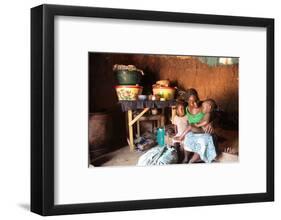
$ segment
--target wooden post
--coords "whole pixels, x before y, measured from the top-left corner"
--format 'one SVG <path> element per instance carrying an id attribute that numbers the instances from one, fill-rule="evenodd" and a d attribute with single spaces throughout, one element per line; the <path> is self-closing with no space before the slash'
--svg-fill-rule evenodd
<path id="1" fill-rule="evenodd" d="M 131 151 L 134 150 L 133 135 L 133 125 L 130 125 L 130 124 L 132 120 L 132 110 L 128 110 L 128 125 L 129 133 L 130 149 Z"/>

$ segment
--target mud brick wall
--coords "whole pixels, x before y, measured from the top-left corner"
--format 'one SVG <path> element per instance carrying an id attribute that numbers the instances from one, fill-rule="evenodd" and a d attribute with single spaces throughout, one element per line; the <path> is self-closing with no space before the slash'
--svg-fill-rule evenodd
<path id="1" fill-rule="evenodd" d="M 199 92 L 200 99 L 213 98 L 221 109 L 234 117 L 238 117 L 238 65 L 229 65 L 209 66 L 195 57 L 185 56 L 157 56 L 122 54 L 103 54 L 96 53 L 90 55 L 89 58 L 90 107 L 90 112 L 98 111 L 101 109 L 113 108 L 116 104 L 117 100 L 114 87 L 116 83 L 112 67 L 115 64 L 132 64 L 145 71 L 145 76 L 143 82 L 145 88 L 144 93 L 151 93 L 151 86 L 156 80 L 163 79 L 168 79 L 180 88 L 183 89 L 194 88 Z"/>

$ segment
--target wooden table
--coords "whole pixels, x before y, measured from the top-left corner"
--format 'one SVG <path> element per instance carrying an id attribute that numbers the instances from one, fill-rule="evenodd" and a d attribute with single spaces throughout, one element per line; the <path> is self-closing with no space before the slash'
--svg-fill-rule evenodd
<path id="1" fill-rule="evenodd" d="M 135 148 L 134 144 L 133 129 L 133 125 L 140 120 L 140 119 L 149 109 L 153 108 L 162 109 L 161 115 L 162 114 L 160 126 L 164 126 L 165 121 L 164 120 L 164 109 L 168 107 L 171 107 L 172 122 L 176 114 L 176 107 L 175 109 L 176 102 L 175 100 L 163 101 L 156 101 L 146 100 L 147 101 L 138 100 L 136 101 L 119 101 L 124 112 L 127 112 L 128 122 L 129 137 L 128 138 L 129 142 L 130 150 L 134 150 Z M 133 110 L 142 110 L 141 112 L 134 117 L 133 116 Z M 139 132 L 139 124 L 137 128 L 138 130 L 138 134 Z"/>

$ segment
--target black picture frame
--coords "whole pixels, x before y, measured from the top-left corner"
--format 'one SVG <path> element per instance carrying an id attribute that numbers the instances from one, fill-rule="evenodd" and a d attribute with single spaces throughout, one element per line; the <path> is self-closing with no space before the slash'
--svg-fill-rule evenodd
<path id="1" fill-rule="evenodd" d="M 107 8 L 85 7 L 50 5 L 41 5 L 31 9 L 31 211 L 45 216 L 50 215 L 71 214 L 101 212 L 166 208 L 196 206 L 257 202 L 274 201 L 274 19 L 268 18 L 260 18 L 214 15 L 183 13 L 118 9 Z M 252 27 L 265 27 L 267 36 L 266 43 L 266 74 L 267 110 L 266 121 L 267 125 L 266 140 L 266 192 L 262 193 L 196 197 L 163 199 L 142 200 L 80 204 L 58 205 L 54 205 L 54 16 L 71 16 L 105 18 L 173 22 L 182 22 L 198 24 L 209 24 Z"/>

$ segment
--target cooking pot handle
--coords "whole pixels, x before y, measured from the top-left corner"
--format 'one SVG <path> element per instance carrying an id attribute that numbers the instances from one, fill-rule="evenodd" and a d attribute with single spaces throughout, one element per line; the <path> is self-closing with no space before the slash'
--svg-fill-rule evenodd
<path id="1" fill-rule="evenodd" d="M 144 75 L 144 74 L 143 70 L 137 69 L 135 70 L 139 72 L 143 75 Z"/>

